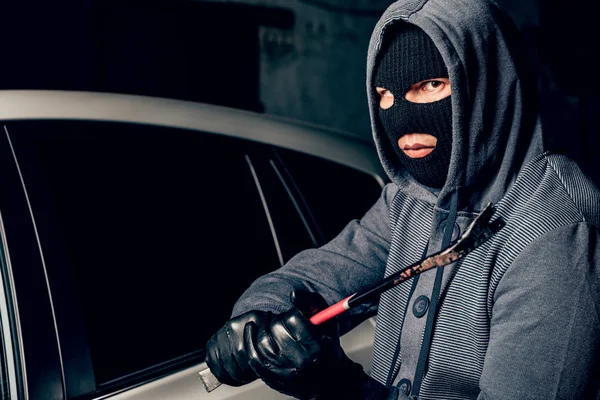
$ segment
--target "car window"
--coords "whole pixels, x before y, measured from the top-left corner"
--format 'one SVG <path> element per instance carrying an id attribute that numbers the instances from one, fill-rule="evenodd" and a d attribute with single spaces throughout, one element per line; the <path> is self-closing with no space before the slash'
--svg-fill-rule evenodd
<path id="1" fill-rule="evenodd" d="M 235 301 L 255 278 L 279 267 L 299 251 L 324 244 L 342 229 L 351 218 L 360 218 L 379 196 L 381 188 L 372 176 L 317 157 L 226 136 L 154 126 L 98 121 L 19 121 L 7 125 L 32 208 L 50 282 L 69 398 L 107 393 L 203 361 L 205 341 L 227 320 Z"/>
<path id="2" fill-rule="evenodd" d="M 250 143 L 218 135 L 123 123 L 38 121 L 11 123 L 8 128 L 28 192 L 57 306 L 57 314 L 73 311 L 73 304 L 61 306 L 60 298 L 66 295 L 61 289 L 67 270 L 74 278 L 77 300 L 81 305 L 97 389 L 115 380 L 171 360 L 200 354 L 208 338 L 229 316 L 233 303 L 252 280 L 280 265 L 263 205 L 248 163 Z M 70 329 L 71 320 L 59 317 L 59 334 Z"/>
<path id="3" fill-rule="evenodd" d="M 265 198 L 269 208 L 274 230 L 277 234 L 282 263 L 286 262 L 296 254 L 304 249 L 316 247 L 321 244 L 318 237 L 318 233 L 307 212 L 296 189 L 290 181 L 284 166 L 278 160 L 276 156 L 276 148 L 261 147 L 256 153 L 254 168 L 259 175 Z"/>
<path id="4" fill-rule="evenodd" d="M 316 220 L 325 243 L 332 239 L 353 219 L 360 219 L 372 206 L 381 195 L 382 187 L 378 180 L 372 175 L 345 166 L 340 164 L 307 154 L 281 148 L 276 150 L 276 157 L 280 158 L 293 184 L 297 188 L 301 196 L 300 201 L 308 206 L 309 215 Z"/>

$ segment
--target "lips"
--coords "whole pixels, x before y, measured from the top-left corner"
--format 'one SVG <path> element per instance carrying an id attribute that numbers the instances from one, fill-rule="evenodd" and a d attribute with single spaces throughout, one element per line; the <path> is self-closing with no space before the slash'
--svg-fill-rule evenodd
<path id="1" fill-rule="evenodd" d="M 427 145 L 420 143 L 415 143 L 411 144 L 405 144 L 402 148 L 403 152 L 409 157 L 414 158 L 422 158 L 426 156 L 432 152 L 435 146 Z"/>

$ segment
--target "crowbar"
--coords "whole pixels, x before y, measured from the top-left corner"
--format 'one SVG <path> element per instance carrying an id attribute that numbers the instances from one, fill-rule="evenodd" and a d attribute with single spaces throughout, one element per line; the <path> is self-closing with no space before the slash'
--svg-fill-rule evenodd
<path id="1" fill-rule="evenodd" d="M 500 217 L 491 222 L 491 218 L 496 208 L 489 202 L 457 241 L 446 248 L 385 278 L 373 287 L 356 293 L 334 304 L 312 316 L 310 320 L 314 325 L 319 325 L 356 306 L 368 302 L 385 291 L 421 273 L 434 268 L 446 266 L 464 257 L 487 240 L 501 229 L 506 224 Z M 207 392 L 211 392 L 222 384 L 213 374 L 208 367 L 198 373 Z"/>

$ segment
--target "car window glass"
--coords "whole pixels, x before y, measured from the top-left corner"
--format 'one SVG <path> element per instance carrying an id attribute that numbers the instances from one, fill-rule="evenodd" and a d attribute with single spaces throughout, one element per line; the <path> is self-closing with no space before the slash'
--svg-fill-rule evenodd
<path id="1" fill-rule="evenodd" d="M 278 147 L 277 152 L 299 191 L 302 197 L 301 201 L 306 203 L 319 226 L 325 241 L 333 239 L 346 225 L 352 219 L 360 219 L 373 205 L 381 195 L 382 187 L 375 177 L 363 172 L 332 161 Z"/>
<path id="2" fill-rule="evenodd" d="M 265 148 L 256 152 L 254 167 L 260 178 L 262 189 L 268 206 L 274 229 L 277 235 L 282 261 L 286 262 L 297 253 L 305 249 L 317 247 L 318 243 L 314 229 L 311 225 L 305 210 L 299 200 L 297 191 L 289 181 L 285 170 L 273 152 Z"/>
<path id="3" fill-rule="evenodd" d="M 9 130 L 32 206 L 51 283 L 68 269 L 75 278 L 79 300 L 83 309 L 95 379 L 99 386 L 124 376 L 164 362 L 201 351 L 209 337 L 228 317 L 234 302 L 254 278 L 279 266 L 270 228 L 246 158 L 249 143 L 223 136 L 157 127 L 105 122 L 79 122 L 39 121 L 10 123 Z M 62 294 L 57 291 L 52 295 L 58 299 Z"/>

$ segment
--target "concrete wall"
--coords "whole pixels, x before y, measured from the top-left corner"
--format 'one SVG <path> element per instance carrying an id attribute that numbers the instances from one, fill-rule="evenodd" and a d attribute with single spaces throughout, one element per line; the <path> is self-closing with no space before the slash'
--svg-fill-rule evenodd
<path id="1" fill-rule="evenodd" d="M 295 14 L 294 26 L 290 30 L 263 26 L 259 28 L 260 58 L 260 98 L 265 112 L 324 125 L 358 134 L 370 139 L 371 133 L 366 100 L 365 73 L 367 47 L 373 27 L 386 7 L 391 4 L 391 0 L 210 0 L 222 3 L 240 3 L 258 6 L 286 8 Z M 516 0 L 505 0 L 501 3 L 514 17 L 518 25 L 538 22 L 537 2 L 523 2 Z"/>
<path id="2" fill-rule="evenodd" d="M 265 112 L 328 126 L 362 135 L 370 139 L 371 135 L 366 100 L 365 77 L 367 48 L 371 32 L 377 20 L 390 1 L 344 0 L 242 0 L 222 2 L 251 4 L 261 6 L 286 8 L 293 11 L 295 16 L 294 25 L 292 29 L 282 29 L 265 26 L 259 27 L 260 59 L 260 98 Z"/>

